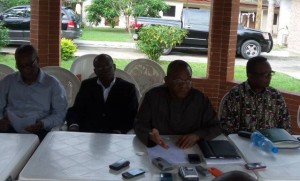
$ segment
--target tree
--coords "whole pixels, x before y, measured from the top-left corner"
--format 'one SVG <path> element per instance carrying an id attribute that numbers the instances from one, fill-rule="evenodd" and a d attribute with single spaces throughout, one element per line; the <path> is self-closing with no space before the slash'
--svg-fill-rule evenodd
<path id="1" fill-rule="evenodd" d="M 0 49 L 8 44 L 8 37 L 9 39 L 8 35 L 8 32 L 7 27 L 6 29 L 0 21 Z"/>
<path id="2" fill-rule="evenodd" d="M 13 7 L 13 6 L 22 5 L 26 5 L 30 4 L 30 0 L 0 0 L 0 5 L 2 5 L 3 9 L 7 9 Z"/>
<path id="3" fill-rule="evenodd" d="M 97 25 L 101 22 L 101 17 L 104 17 L 109 24 L 114 28 L 114 27 L 116 24 L 115 18 L 119 16 L 120 16 L 120 8 L 118 4 L 119 4 L 119 0 L 93 0 L 91 5 L 87 7 L 86 11 L 88 12 L 87 18 L 90 23 Z"/>
<path id="4" fill-rule="evenodd" d="M 116 17 L 120 16 L 120 11 L 124 14 L 126 21 L 126 26 L 128 30 L 129 34 L 130 32 L 129 21 L 129 17 L 132 16 L 136 17 L 140 16 L 155 17 L 159 17 L 159 12 L 162 11 L 166 10 L 169 8 L 168 6 L 164 1 L 160 0 L 93 0 L 92 3 L 86 10 L 88 13 L 87 18 L 90 23 L 97 25 L 101 22 L 101 17 L 107 18 L 106 19 L 112 24 L 117 22 L 114 21 Z"/>
<path id="5" fill-rule="evenodd" d="M 168 9 L 169 7 L 164 1 L 160 0 L 136 0 L 135 2 L 134 0 L 133 12 L 133 16 L 136 17 L 140 16 L 151 17 L 159 17 L 159 13 L 160 11 L 164 11 Z"/>

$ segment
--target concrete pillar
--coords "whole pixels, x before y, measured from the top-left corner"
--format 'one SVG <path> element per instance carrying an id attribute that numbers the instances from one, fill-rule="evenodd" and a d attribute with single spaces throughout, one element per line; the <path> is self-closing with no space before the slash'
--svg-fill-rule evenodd
<path id="1" fill-rule="evenodd" d="M 274 14 L 274 12 L 275 5 L 273 4 L 275 4 L 274 0 L 268 0 L 269 4 L 268 2 L 268 11 L 267 24 L 267 28 L 266 29 L 268 33 L 269 31 L 272 35 L 273 32 L 273 28 Z"/>
<path id="2" fill-rule="evenodd" d="M 277 42 L 274 42 L 282 46 L 286 46 L 287 44 L 288 28 L 290 27 L 291 9 L 291 0 L 281 0 L 280 5 L 279 19 L 278 28 Z"/>

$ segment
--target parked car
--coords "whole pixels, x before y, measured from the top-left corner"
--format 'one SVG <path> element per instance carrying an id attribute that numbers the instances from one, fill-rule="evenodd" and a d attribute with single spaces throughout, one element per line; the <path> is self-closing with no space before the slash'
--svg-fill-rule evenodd
<path id="1" fill-rule="evenodd" d="M 138 33 L 140 29 L 145 26 L 158 25 L 175 26 L 179 28 L 185 29 L 189 32 L 181 44 L 176 46 L 175 49 L 186 49 L 207 50 L 208 46 L 209 28 L 210 12 L 209 10 L 201 9 L 192 9 L 184 8 L 182 12 L 181 20 L 174 20 L 158 18 L 144 17 L 138 17 L 136 22 L 135 29 L 135 33 L 133 37 L 136 41 L 138 38 Z M 272 37 L 270 33 L 252 29 L 244 27 L 239 24 L 237 32 L 237 46 L 236 48 L 237 54 L 242 56 L 243 58 L 248 59 L 252 57 L 257 56 L 261 54 L 261 52 L 271 52 L 273 45 L 273 41 Z M 164 50 L 163 54 L 168 54 L 171 52 L 172 48 Z"/>
<path id="2" fill-rule="evenodd" d="M 0 21 L 4 23 L 4 25 L 9 31 L 9 44 L 24 44 L 30 42 L 30 21 L 31 9 L 30 5 L 22 5 L 20 6 L 16 6 L 6 10 L 0 13 Z M 61 19 L 62 23 L 61 27 L 62 31 L 62 37 L 69 39 L 75 39 L 81 37 L 82 33 L 82 30 L 80 26 L 80 17 L 71 9 L 66 7 L 62 7 L 61 12 Z"/>

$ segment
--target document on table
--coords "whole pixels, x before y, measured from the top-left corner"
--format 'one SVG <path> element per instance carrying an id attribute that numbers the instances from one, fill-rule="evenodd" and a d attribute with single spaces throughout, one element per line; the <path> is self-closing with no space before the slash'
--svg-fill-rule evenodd
<path id="1" fill-rule="evenodd" d="M 36 120 L 37 120 L 37 116 L 31 115 L 33 116 L 20 117 L 16 115 L 16 114 L 8 110 L 7 109 L 7 114 L 10 121 L 10 123 L 15 130 L 16 132 L 21 133 L 28 133 L 25 129 L 26 126 L 33 124 L 35 124 Z"/>
<path id="2" fill-rule="evenodd" d="M 154 147 L 148 148 L 147 149 L 149 159 L 152 160 L 152 159 L 157 157 L 161 157 L 167 160 L 169 163 L 174 164 L 187 164 L 188 162 L 186 153 L 181 149 L 176 146 L 175 144 L 170 141 L 165 142 L 170 146 L 168 147 L 170 148 L 166 149 L 158 145 Z"/>

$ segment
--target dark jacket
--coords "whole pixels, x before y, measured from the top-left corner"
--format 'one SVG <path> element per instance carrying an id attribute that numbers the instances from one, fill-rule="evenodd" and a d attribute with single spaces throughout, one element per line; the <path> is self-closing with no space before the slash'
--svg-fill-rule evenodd
<path id="1" fill-rule="evenodd" d="M 106 102 L 104 102 L 103 94 L 103 90 L 101 86 L 97 82 L 97 77 L 85 80 L 84 80 L 81 85 L 80 89 L 76 97 L 73 107 L 69 108 L 66 118 L 68 126 L 72 124 L 79 124 L 79 130 L 83 132 L 92 132 L 109 133 L 113 133 L 114 130 L 118 130 L 125 134 L 128 131 L 133 128 L 133 124 L 134 118 L 136 114 L 138 106 L 138 101 L 136 96 L 135 87 L 134 85 L 120 78 L 116 78 L 115 84 L 113 85 L 107 98 Z"/>

